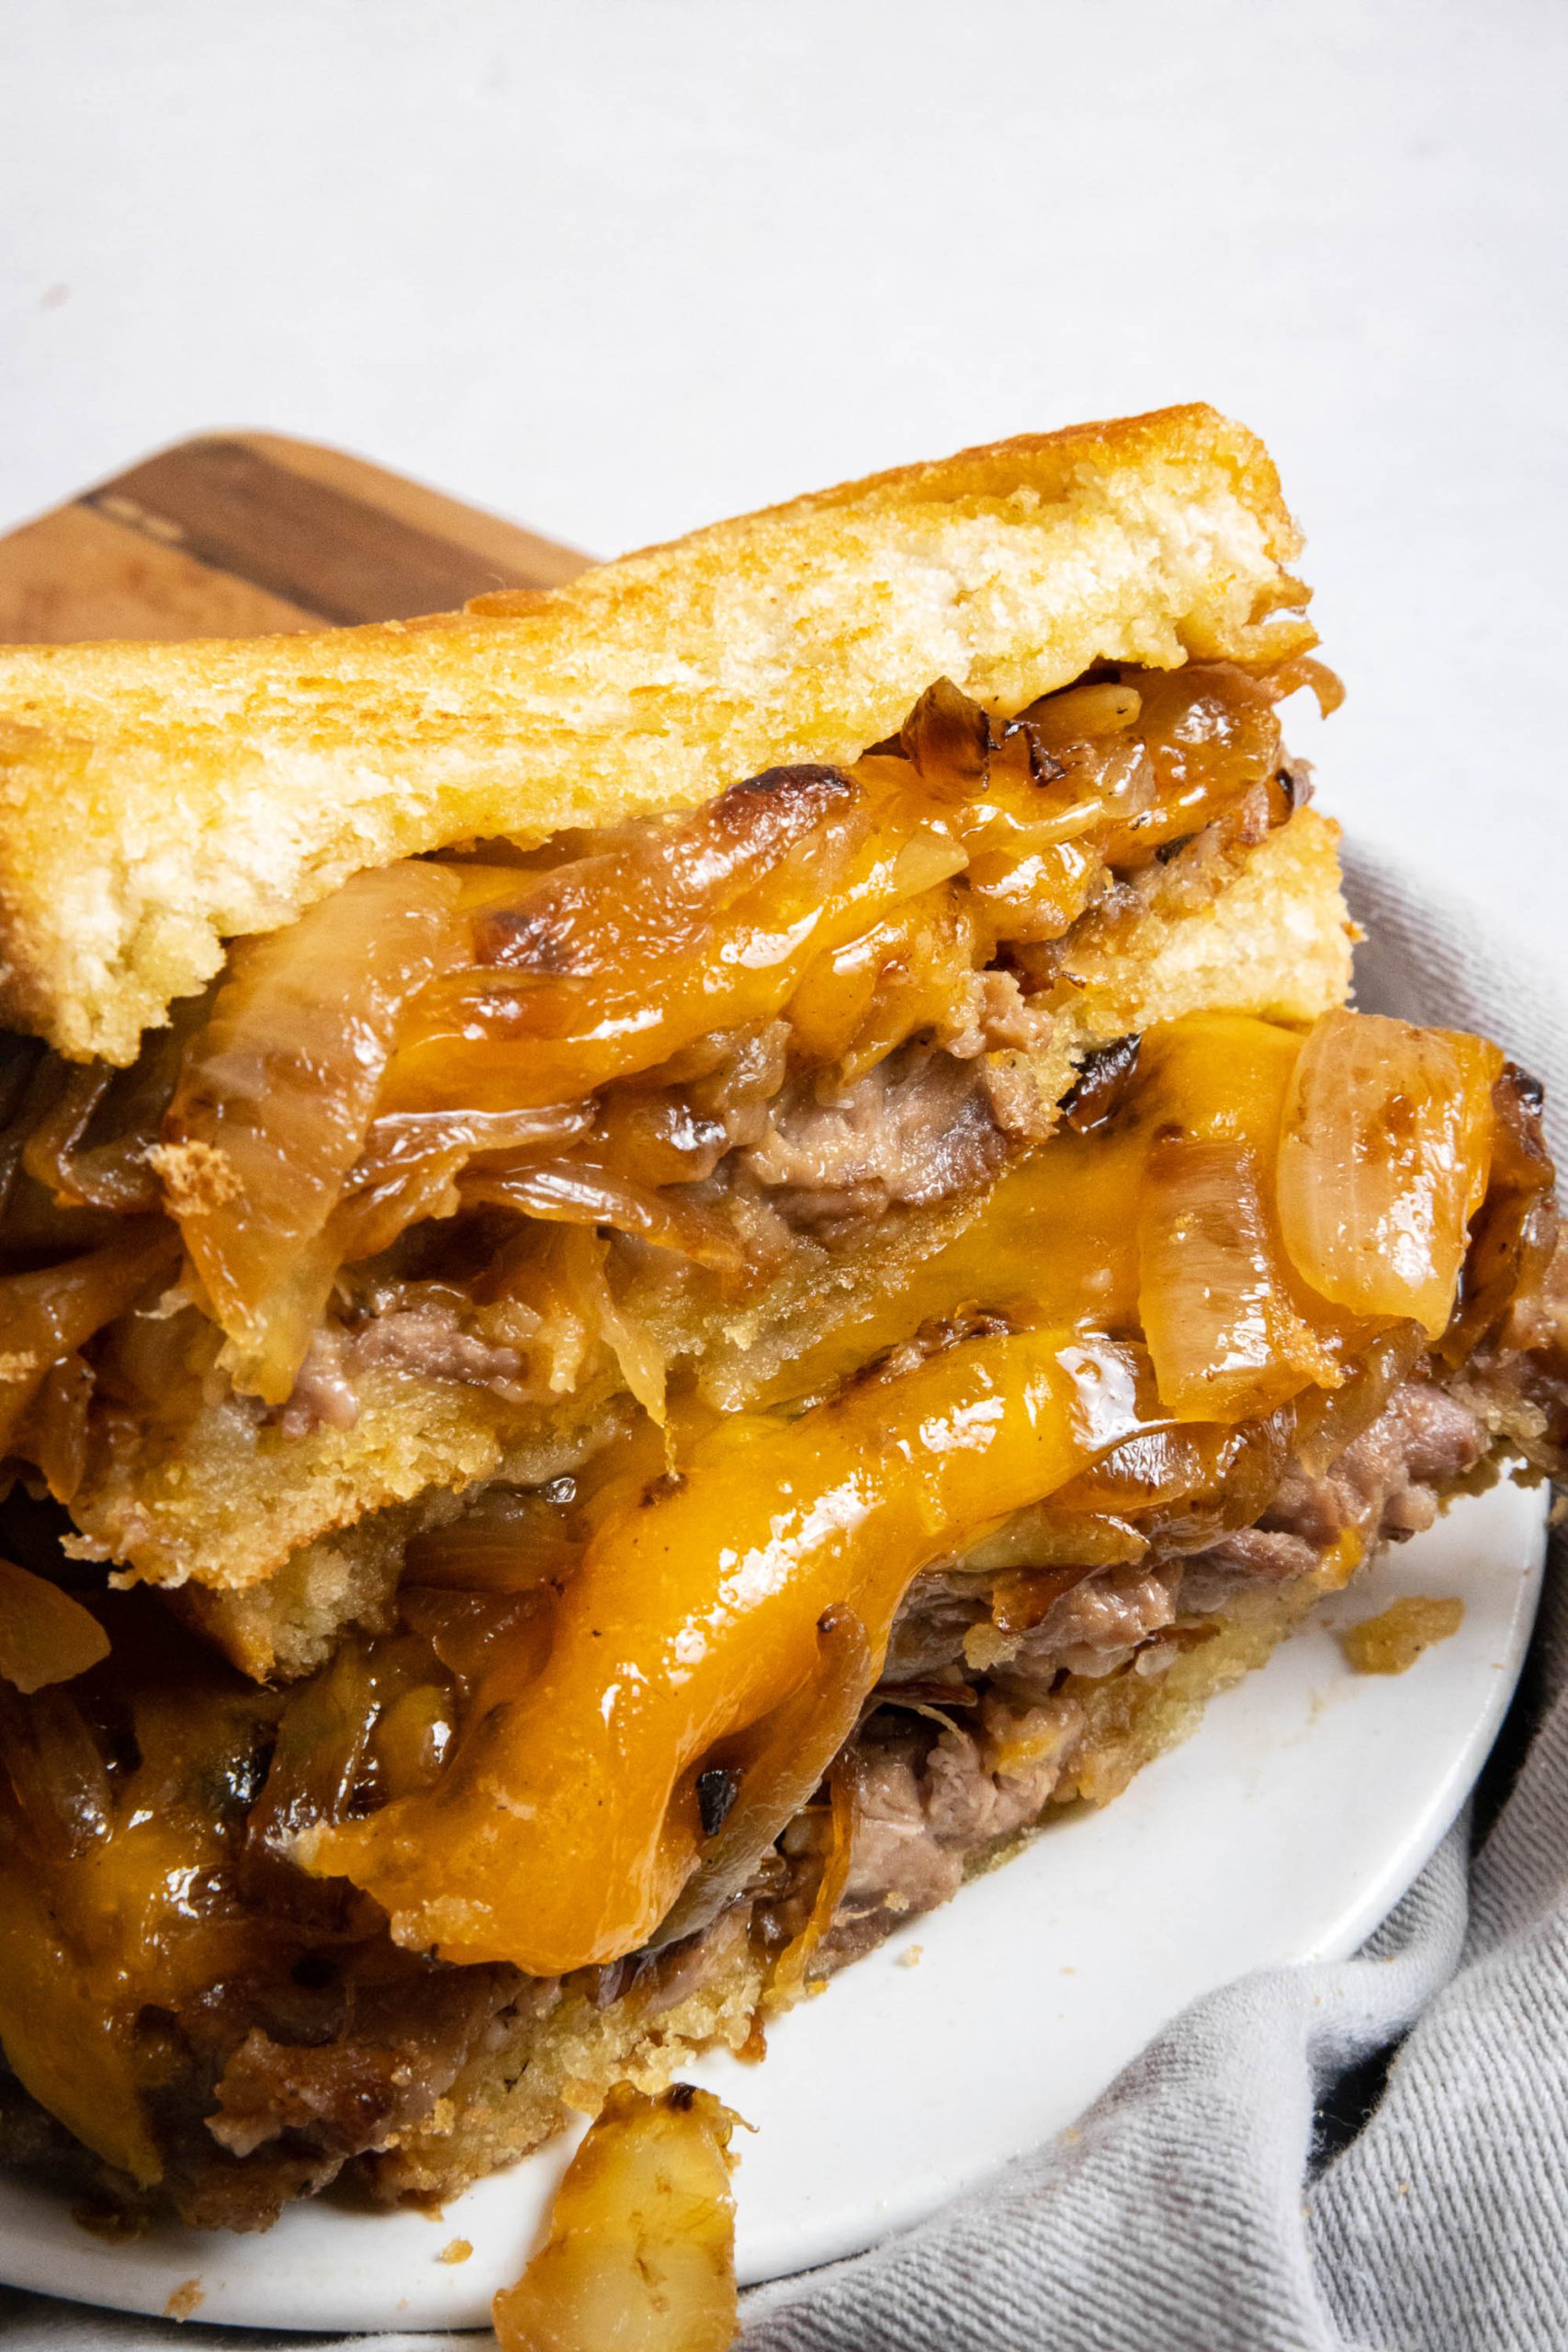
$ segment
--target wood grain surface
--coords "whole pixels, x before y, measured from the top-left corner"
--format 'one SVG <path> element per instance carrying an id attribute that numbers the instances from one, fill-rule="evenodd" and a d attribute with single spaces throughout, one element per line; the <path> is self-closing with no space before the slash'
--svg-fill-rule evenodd
<path id="1" fill-rule="evenodd" d="M 401 617 L 447 609 L 489 588 L 555 586 L 586 567 L 589 558 L 358 458 L 319 445 L 246 431 L 197 436 L 155 454 L 0 539 L 0 642 L 240 635 Z"/>

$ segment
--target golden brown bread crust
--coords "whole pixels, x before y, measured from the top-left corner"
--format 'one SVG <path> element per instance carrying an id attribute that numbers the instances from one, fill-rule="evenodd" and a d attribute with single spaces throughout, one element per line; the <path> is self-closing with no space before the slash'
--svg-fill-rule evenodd
<path id="1" fill-rule="evenodd" d="M 897 726 L 931 679 L 945 673 L 976 699 L 1013 710 L 1105 658 L 1170 667 L 1190 656 L 1280 656 L 1314 641 L 1287 567 L 1300 543 L 1263 445 L 1205 406 L 1001 443 L 822 492 L 592 570 L 557 591 L 480 598 L 466 616 L 243 641 L 21 648 L 0 652 L 0 1020 L 39 1032 L 68 1055 L 130 1061 L 141 1032 L 218 970 L 226 937 L 279 927 L 358 870 L 476 835 L 531 837 L 695 803 L 773 763 L 849 761 Z"/>

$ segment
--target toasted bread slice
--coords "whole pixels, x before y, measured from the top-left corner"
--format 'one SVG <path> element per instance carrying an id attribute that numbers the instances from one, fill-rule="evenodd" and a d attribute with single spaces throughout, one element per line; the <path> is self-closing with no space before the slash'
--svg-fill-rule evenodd
<path id="1" fill-rule="evenodd" d="M 1197 405 L 999 444 L 826 492 L 593 570 L 555 592 L 498 594 L 439 620 L 231 642 L 17 648 L 0 656 L 0 1020 L 39 1032 L 67 1055 L 130 1063 L 143 1032 L 220 968 L 226 938 L 280 927 L 360 869 L 478 836 L 525 838 L 702 803 L 729 783 L 777 763 L 849 761 L 896 728 L 931 680 L 945 673 L 976 699 L 1013 711 L 1105 659 L 1170 667 L 1191 656 L 1276 660 L 1315 641 L 1288 566 L 1300 544 L 1267 452 L 1252 434 Z"/>

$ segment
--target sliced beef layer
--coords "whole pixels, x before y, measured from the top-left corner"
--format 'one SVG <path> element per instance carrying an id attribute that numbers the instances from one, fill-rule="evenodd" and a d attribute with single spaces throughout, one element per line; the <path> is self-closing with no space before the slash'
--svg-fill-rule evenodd
<path id="1" fill-rule="evenodd" d="M 1481 1461 L 1490 1441 L 1481 1404 L 1414 1378 L 1395 1387 L 1376 1419 L 1320 1471 L 1291 1462 L 1257 1525 L 1217 1534 L 1196 1548 L 1077 1573 L 1052 1565 L 1048 1603 L 1022 1633 L 1000 1633 L 991 1612 L 997 1577 L 953 1562 L 919 1578 L 901 1612 L 875 1704 L 837 1767 L 854 1791 L 854 1822 L 843 1895 L 815 1966 L 831 1969 L 867 1949 L 900 1919 L 946 1900 L 974 1866 L 1076 1785 L 1108 1702 L 1126 1716 L 1130 1693 L 1168 1672 L 1244 1594 L 1269 1595 L 1310 1575 L 1347 1531 L 1398 1538 L 1429 1523 L 1442 1490 Z M 298 1890 L 323 1910 L 316 1927 L 294 1918 L 286 1874 L 273 1966 L 214 1986 L 176 2012 L 145 2014 L 142 2028 L 165 2053 L 155 2125 L 169 2169 L 164 2194 L 197 2225 L 265 2228 L 290 2197 L 311 2192 L 428 2121 L 466 2069 L 502 2062 L 508 2081 L 521 2077 L 547 2040 L 564 1988 L 499 1967 L 454 1968 L 392 1947 L 372 1920 L 336 1917 L 330 1889 Z M 810 1917 L 837 1816 L 820 1804 L 798 1815 L 738 1904 L 702 1936 L 567 1984 L 597 2007 L 632 2000 L 649 2021 L 752 1949 L 773 1952 Z M 14 2086 L 0 2080 L 0 2155 L 93 2178 L 96 2165 Z"/>
<path id="2" fill-rule="evenodd" d="M 1476 1464 L 1488 1447 L 1488 1432 L 1475 1410 L 1429 1382 L 1408 1381 L 1396 1390 L 1381 1416 L 1320 1477 L 1292 1467 L 1260 1525 L 1322 1549 L 1349 1529 L 1398 1541 L 1429 1527 L 1436 1517 L 1440 1491 Z"/>
<path id="3" fill-rule="evenodd" d="M 399 2131 L 425 2120 L 476 2048 L 547 2009 L 557 1989 L 502 1967 L 457 1968 L 397 1951 L 378 1934 L 364 1942 L 311 1955 L 273 1983 L 222 1984 L 165 2022 L 170 2084 L 159 2108 L 159 2138 L 170 2167 L 169 2187 L 186 2218 L 197 2225 L 252 2230 L 267 2227 L 291 2197 L 327 2186 L 350 2159 L 386 2146 Z"/>
<path id="4" fill-rule="evenodd" d="M 269 2228 L 290 2199 L 325 2188 L 354 2158 L 386 2146 L 399 2130 L 426 2120 L 472 2053 L 548 2010 L 557 1988 L 496 1967 L 455 1968 L 399 1951 L 378 1934 L 276 1970 L 219 1984 L 176 2011 L 144 2011 L 138 2032 L 157 2056 L 164 2085 L 149 2100 L 154 2136 L 166 2169 L 157 2199 L 195 2227 L 254 2231 Z M 134 2214 L 143 2201 L 31 2100 L 0 2063 L 0 2161 Z"/>
<path id="5" fill-rule="evenodd" d="M 292 1392 L 277 1419 L 285 1435 L 302 1436 L 321 1425 L 348 1430 L 357 1424 L 360 1408 L 356 1382 L 368 1369 L 382 1364 L 426 1377 L 491 1388 L 504 1396 L 523 1396 L 524 1359 L 516 1348 L 494 1345 L 465 1329 L 459 1313 L 453 1306 L 423 1304 L 377 1314 L 353 1330 L 333 1327 L 320 1329 L 313 1336 Z"/>
<path id="6" fill-rule="evenodd" d="M 705 1091 L 700 1124 L 718 1139 L 695 1184 L 671 1186 L 671 1201 L 687 1198 L 743 1225 L 759 1260 L 787 1250 L 793 1235 L 834 1233 L 902 1207 L 931 1207 L 987 1184 L 1014 1148 L 1043 1138 L 1055 1120 L 1028 1057 L 1050 1037 L 1050 1016 L 1031 1012 L 1010 974 L 972 974 L 950 1037 L 898 1048 L 842 1091 L 821 1097 L 810 1077 L 788 1086 L 773 1031 L 730 1042 Z M 357 1425 L 363 1375 L 378 1366 L 491 1391 L 519 1405 L 537 1399 L 523 1346 L 499 1344 L 472 1327 L 459 1290 L 428 1298 L 414 1284 L 403 1304 L 366 1303 L 350 1325 L 330 1324 L 317 1330 L 277 1423 L 288 1437 Z M 541 1337 L 539 1318 L 513 1306 L 511 1322 L 525 1345 Z"/>
<path id="7" fill-rule="evenodd" d="M 926 1205 L 975 1187 L 997 1171 L 1008 1148 L 981 1071 L 944 1054 L 900 1054 L 875 1067 L 838 1100 L 818 1101 L 807 1087 L 776 1110 L 764 1140 L 741 1155 L 745 1169 L 762 1187 L 779 1196 L 777 1204 L 792 1224 L 807 1228 L 834 1221 L 879 1216 L 894 1205 Z"/>
<path id="8" fill-rule="evenodd" d="M 1018 1708 L 989 1693 L 976 1726 L 952 1722 L 932 1736 L 930 1722 L 886 1709 L 873 1720 L 863 1738 L 856 1778 L 858 1814 L 845 1892 L 835 1925 L 830 1957 L 838 1963 L 866 1949 L 907 1915 L 934 1907 L 957 1892 L 970 1857 L 1032 1823 L 1051 1796 L 1083 1722 L 1082 1710 L 1065 1693 Z"/>
<path id="9" fill-rule="evenodd" d="M 1483 1459 L 1490 1441 L 1481 1413 L 1424 1379 L 1402 1383 L 1371 1425 L 1318 1475 L 1292 1462 L 1258 1525 L 1228 1532 L 1187 1556 L 1088 1572 L 1052 1602 L 1033 1627 L 1005 1645 L 991 1635 L 988 1582 L 953 1567 L 930 1572 L 911 1590 L 897 1626 L 880 1690 L 885 1704 L 865 1727 L 858 1784 L 859 1810 L 844 1902 L 830 1956 L 852 1958 L 908 1914 L 946 1900 L 977 1855 L 1035 1819 L 1070 1768 L 1085 1713 L 1067 1684 L 1075 1678 L 1096 1683 L 1125 1672 L 1157 1673 L 1170 1663 L 1192 1622 L 1224 1610 L 1244 1588 L 1280 1586 L 1315 1571 L 1327 1549 L 1350 1531 L 1366 1541 L 1402 1540 L 1433 1523 L 1442 1494 Z"/>

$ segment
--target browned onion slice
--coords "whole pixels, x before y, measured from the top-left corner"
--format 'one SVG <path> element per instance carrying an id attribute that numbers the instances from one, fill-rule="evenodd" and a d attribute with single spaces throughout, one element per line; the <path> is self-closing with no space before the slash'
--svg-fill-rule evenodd
<path id="1" fill-rule="evenodd" d="M 1143 701 L 1136 685 L 1114 679 L 1087 681 L 1059 691 L 1034 703 L 1023 715 L 1023 723 L 1033 728 L 1045 749 L 1053 753 L 1124 730 L 1138 722 Z"/>
<path id="2" fill-rule="evenodd" d="M 988 714 L 944 675 L 926 689 L 905 721 L 898 739 L 903 752 L 919 769 L 923 783 L 933 792 L 959 800 L 972 798 L 986 789 L 990 752 L 996 748 Z"/>
<path id="3" fill-rule="evenodd" d="M 96 1383 L 94 1372 L 79 1351 L 73 1351 L 50 1368 L 17 1427 L 15 1441 L 20 1456 L 37 1465 L 52 1498 L 68 1504 L 80 1487 L 86 1473 L 89 1450 L 89 1416 Z"/>
<path id="4" fill-rule="evenodd" d="M 73 1694 L 62 1688 L 47 1684 L 27 1698 L 0 1684 L 0 1764 L 41 1854 L 49 1860 L 73 1860 L 109 1836 L 113 1819 L 113 1801 L 107 1770 L 97 1741 Z"/>
<path id="5" fill-rule="evenodd" d="M 411 1541 L 406 1555 L 405 1587 L 502 1593 L 526 1591 L 561 1579 L 581 1547 L 581 1538 L 573 1535 L 565 1510 L 537 1492 L 513 1492 L 502 1487 L 487 1493 L 478 1507 L 449 1526 L 426 1531 Z"/>
<path id="6" fill-rule="evenodd" d="M 0 1454 L 6 1451 L 51 1367 L 71 1354 L 121 1313 L 161 1274 L 174 1272 L 177 1249 L 175 1238 L 163 1220 L 139 1219 L 129 1222 L 122 1237 L 85 1256 L 56 1265 L 0 1278 Z"/>
<path id="7" fill-rule="evenodd" d="M 366 1136 L 363 1155 L 352 1172 L 354 1182 L 368 1182 L 413 1165 L 430 1153 L 461 1152 L 465 1157 L 504 1154 L 508 1160 L 551 1157 L 589 1131 L 593 1124 L 593 1103 L 588 1102 L 542 1106 L 526 1106 L 509 1111 L 389 1114 L 376 1119 Z"/>
<path id="8" fill-rule="evenodd" d="M 344 1194 L 324 1237 L 342 1263 L 355 1262 L 385 1251 L 412 1223 L 455 1214 L 460 1204 L 456 1180 L 473 1159 L 495 1155 L 505 1166 L 552 1157 L 587 1133 L 593 1124 L 593 1104 L 585 1102 L 499 1112 L 405 1114 L 377 1118 L 369 1129 L 361 1156 L 344 1182 Z"/>
<path id="9" fill-rule="evenodd" d="M 169 1026 L 148 1035 L 134 1064 L 123 1070 L 102 1064 L 71 1067 L 51 1057 L 39 1080 L 54 1077 L 55 1098 L 29 1133 L 21 1157 L 26 1172 L 63 1207 L 88 1207 L 127 1215 L 154 1212 L 162 1205 L 157 1176 L 150 1160 L 187 1044 L 208 1016 L 209 998 L 202 996 L 179 1001 L 172 1010 Z"/>
<path id="10" fill-rule="evenodd" d="M 568 2168 L 552 2207 L 548 2235 L 516 2285 L 495 2295 L 491 2310 L 500 2352 L 729 2352 L 738 2326 L 729 2142 L 739 2119 L 710 2093 L 682 2084 L 654 2097 L 617 2084 Z"/>
<path id="11" fill-rule="evenodd" d="M 1510 1063 L 1493 1087 L 1493 1145 L 1485 1201 L 1472 1222 L 1460 1304 L 1441 1342 L 1438 1356 L 1448 1369 L 1459 1366 L 1505 1317 L 1508 1344 L 1528 1349 L 1551 1348 L 1556 1343 L 1559 1315 L 1551 1272 L 1562 1223 L 1554 1193 L 1555 1171 L 1541 1132 L 1542 1092 L 1538 1083 Z"/>
<path id="12" fill-rule="evenodd" d="M 371 1124 L 384 1070 L 406 1005 L 434 975 L 458 959 L 466 945 L 455 914 L 462 884 L 455 868 L 408 862 L 357 876 L 286 930 L 242 943 L 206 1025 L 188 1049 L 156 1159 L 170 1206 L 228 1343 L 225 1364 L 236 1385 L 277 1404 L 288 1396 L 340 1261 L 324 1231 Z"/>
<path id="13" fill-rule="evenodd" d="M 607 1225 L 724 1272 L 739 1273 L 747 1261 L 740 1240 L 713 1209 L 675 1200 L 670 1193 L 633 1184 L 604 1170 L 570 1160 L 504 1170 L 473 1169 L 460 1180 L 462 1199 L 513 1208 L 537 1218 L 585 1225 Z"/>
<path id="14" fill-rule="evenodd" d="M 82 1066 L 58 1065 L 59 1088 L 54 1102 L 28 1136 L 20 1157 L 25 1170 L 56 1196 L 78 1203 L 84 1198 L 75 1182 L 73 1166 L 75 1148 L 116 1074 L 107 1064 Z"/>
<path id="15" fill-rule="evenodd" d="M 1278 1262 L 1263 1209 L 1255 1155 L 1248 1146 L 1177 1135 L 1157 1140 L 1150 1154 L 1139 1215 L 1140 1315 L 1162 1403 L 1182 1419 L 1231 1420 L 1265 1414 L 1309 1383 L 1337 1386 L 1342 1368 L 1291 1303 Z"/>
<path id="16" fill-rule="evenodd" d="M 854 1753 L 840 1755 L 829 1780 L 829 1846 L 807 1921 L 776 1962 L 768 1988 L 770 2007 L 785 2007 L 807 1991 L 811 1962 L 828 1935 L 847 1885 L 860 1807 L 860 1775 Z M 948 1719 L 938 1714 L 935 1719 L 946 1725 Z"/>
<path id="17" fill-rule="evenodd" d="M 1337 673 L 1325 662 L 1308 654 L 1290 657 L 1261 674 L 1259 682 L 1275 700 L 1283 699 L 1305 685 L 1314 694 L 1322 718 L 1329 718 L 1343 705 L 1346 688 Z"/>
<path id="18" fill-rule="evenodd" d="M 109 1641 L 93 1614 L 57 1585 L 0 1557 L 0 1677 L 24 1694 L 74 1679 L 108 1656 Z"/>
<path id="19" fill-rule="evenodd" d="M 1278 1212 L 1285 1248 L 1303 1278 L 1326 1300 L 1360 1315 L 1415 1319 L 1433 1340 L 1443 1332 L 1452 1309 L 1471 1217 L 1484 1196 L 1492 1142 L 1492 1088 L 1503 1067 L 1502 1053 L 1483 1041 L 1378 1016 L 1334 1012 L 1320 1018 L 1305 1042 L 1292 1076 L 1278 1151 Z"/>

